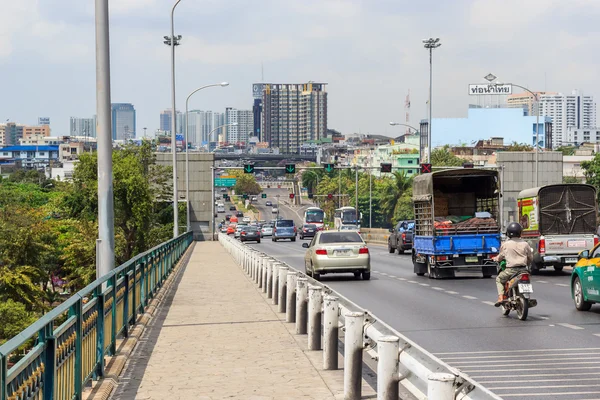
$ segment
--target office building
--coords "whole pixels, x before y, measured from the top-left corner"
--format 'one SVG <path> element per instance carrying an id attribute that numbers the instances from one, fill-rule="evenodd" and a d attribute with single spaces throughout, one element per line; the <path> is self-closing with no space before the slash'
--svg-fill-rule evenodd
<path id="1" fill-rule="evenodd" d="M 571 95 L 557 94 L 549 94 L 540 96 L 540 101 L 541 115 L 552 118 L 553 132 L 552 139 L 554 148 L 569 144 L 568 133 L 569 128 L 579 129 L 596 127 L 596 104 L 593 96 L 585 96 L 574 90 Z"/>
<path id="2" fill-rule="evenodd" d="M 160 113 L 160 130 L 171 133 L 171 126 L 172 112 L 169 108 Z M 176 111 L 176 132 L 179 134 L 185 133 L 183 131 L 185 115 L 179 111 Z"/>
<path id="3" fill-rule="evenodd" d="M 512 108 L 521 108 L 527 110 L 527 115 L 531 116 L 538 115 L 537 109 L 535 101 L 535 96 L 528 92 L 519 93 L 510 95 L 506 98 L 507 107 Z M 558 93 L 552 92 L 534 92 L 540 99 L 542 95 L 555 95 Z"/>
<path id="4" fill-rule="evenodd" d="M 326 83 L 309 82 L 302 84 L 284 84 L 262 83 L 253 85 L 253 95 L 255 99 L 262 97 L 261 103 L 255 101 L 252 118 L 256 119 L 257 110 L 261 109 L 261 118 L 262 128 L 258 135 L 262 142 L 267 142 L 271 148 L 278 148 L 282 154 L 298 153 L 303 143 L 312 140 L 318 140 L 326 136 L 327 128 L 327 100 Z M 256 127 L 253 128 L 256 134 Z"/>
<path id="5" fill-rule="evenodd" d="M 3 146 L 16 145 L 20 142 L 18 141 L 23 138 L 23 131 L 25 126 L 21 124 L 17 124 L 13 122 L 7 122 L 4 124 L 0 124 L 0 145 Z"/>
<path id="6" fill-rule="evenodd" d="M 567 133 L 564 142 L 566 146 L 571 145 L 578 146 L 584 143 L 600 143 L 600 127 L 588 128 L 577 128 L 571 127 L 567 129 Z"/>
<path id="7" fill-rule="evenodd" d="M 136 112 L 134 106 L 129 103 L 114 103 L 111 105 L 112 117 L 112 140 L 126 140 L 136 138 Z"/>
<path id="8" fill-rule="evenodd" d="M 96 117 L 95 115 L 91 118 L 86 118 L 70 117 L 70 136 L 78 136 L 90 138 L 97 138 L 96 127 Z"/>
<path id="9" fill-rule="evenodd" d="M 228 107 L 225 112 L 225 124 L 229 124 L 226 128 L 226 141 L 230 144 L 245 146 L 248 144 L 248 139 L 253 136 L 254 126 L 254 116 L 252 110 L 239 110 L 234 108 Z M 230 125 L 237 123 L 237 125 Z"/>
<path id="10" fill-rule="evenodd" d="M 202 146 L 207 144 L 211 141 L 216 141 L 217 132 L 213 132 L 216 128 L 224 124 L 224 113 L 220 113 L 211 111 L 193 110 L 188 112 L 189 116 L 188 125 L 188 142 L 195 146 Z"/>

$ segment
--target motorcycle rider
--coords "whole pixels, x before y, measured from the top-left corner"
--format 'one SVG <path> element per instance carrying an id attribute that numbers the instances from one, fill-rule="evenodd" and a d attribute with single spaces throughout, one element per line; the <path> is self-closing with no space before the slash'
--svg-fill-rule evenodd
<path id="1" fill-rule="evenodd" d="M 525 268 L 533 262 L 533 253 L 531 248 L 528 243 L 521 239 L 522 228 L 520 224 L 516 222 L 512 222 L 507 226 L 506 234 L 509 239 L 502 244 L 498 256 L 493 259 L 497 262 L 506 261 L 506 268 L 497 275 L 496 283 L 498 294 L 498 299 L 494 306 L 499 307 L 504 300 L 504 286 L 511 276 L 520 270 Z"/>

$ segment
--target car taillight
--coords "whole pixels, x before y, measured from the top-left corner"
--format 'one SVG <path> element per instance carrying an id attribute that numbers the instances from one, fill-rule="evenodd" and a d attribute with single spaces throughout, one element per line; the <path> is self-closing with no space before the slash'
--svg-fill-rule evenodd
<path id="1" fill-rule="evenodd" d="M 369 252 L 368 248 L 364 247 L 359 249 L 359 254 L 369 254 Z"/>
<path id="2" fill-rule="evenodd" d="M 406 233 L 402 233 L 401 237 L 404 242 L 406 239 Z"/>
<path id="3" fill-rule="evenodd" d="M 307 232 L 307 229 L 305 228 L 304 227 L 303 232 Z"/>
<path id="4" fill-rule="evenodd" d="M 542 255 L 545 254 L 546 250 L 545 239 L 543 238 L 539 240 L 538 247 L 538 253 Z"/>
<path id="5" fill-rule="evenodd" d="M 598 236 L 594 236 L 594 246 L 595 246 L 597 245 L 599 241 L 599 237 Z"/>
<path id="6" fill-rule="evenodd" d="M 294 225 L 294 233 L 298 232 L 297 231 L 297 229 Z"/>
<path id="7" fill-rule="evenodd" d="M 438 256 L 435 258 L 439 261 L 446 261 L 450 258 L 447 256 Z"/>
<path id="8" fill-rule="evenodd" d="M 320 255 L 327 255 L 327 251 L 324 249 L 317 249 L 315 252 L 315 254 Z"/>

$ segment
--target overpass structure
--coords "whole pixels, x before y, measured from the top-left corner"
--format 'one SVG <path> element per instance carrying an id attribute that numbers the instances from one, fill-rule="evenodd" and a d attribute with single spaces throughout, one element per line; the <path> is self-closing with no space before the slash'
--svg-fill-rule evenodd
<path id="1" fill-rule="evenodd" d="M 281 161 L 285 160 L 296 161 L 300 161 L 317 162 L 317 155 L 282 154 L 274 154 L 270 153 L 266 154 L 250 154 L 218 153 L 214 153 L 214 160 L 240 160 L 240 159 L 252 161 Z"/>

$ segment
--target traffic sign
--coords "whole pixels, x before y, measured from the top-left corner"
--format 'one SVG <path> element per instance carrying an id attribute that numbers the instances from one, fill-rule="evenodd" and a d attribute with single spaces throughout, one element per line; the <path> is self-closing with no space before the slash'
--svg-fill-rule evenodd
<path id="1" fill-rule="evenodd" d="M 250 164 L 245 164 L 244 167 L 244 172 L 247 173 L 254 173 L 254 165 Z"/>
<path id="2" fill-rule="evenodd" d="M 290 193 L 289 196 L 290 199 L 294 199 L 295 195 L 294 193 Z"/>
<path id="3" fill-rule="evenodd" d="M 380 166 L 380 172 L 391 173 L 392 171 L 392 164 L 390 163 L 381 163 Z"/>
<path id="4" fill-rule="evenodd" d="M 333 194 L 330 193 L 327 195 L 328 199 L 332 199 L 333 198 Z"/>
<path id="5" fill-rule="evenodd" d="M 330 163 L 326 163 L 325 165 L 324 163 L 324 167 L 326 171 L 327 172 L 331 172 L 333 171 L 335 166 L 333 165 L 335 164 Z"/>
<path id="6" fill-rule="evenodd" d="M 262 199 L 267 198 L 267 194 L 266 193 L 262 193 L 261 196 L 261 198 L 264 198 Z"/>
<path id="7" fill-rule="evenodd" d="M 237 178 L 215 178 L 215 187 L 231 187 L 235 186 L 237 182 Z"/>
<path id="8" fill-rule="evenodd" d="M 297 171 L 296 170 L 295 164 L 286 164 L 285 168 L 285 172 L 289 174 L 293 174 Z"/>
<path id="9" fill-rule="evenodd" d="M 432 165 L 429 163 L 423 163 L 419 166 L 421 166 L 421 173 L 431 173 L 432 171 Z"/>
<path id="10" fill-rule="evenodd" d="M 233 175 L 220 175 L 219 178 L 224 179 L 234 179 L 238 177 L 234 175 Z"/>

